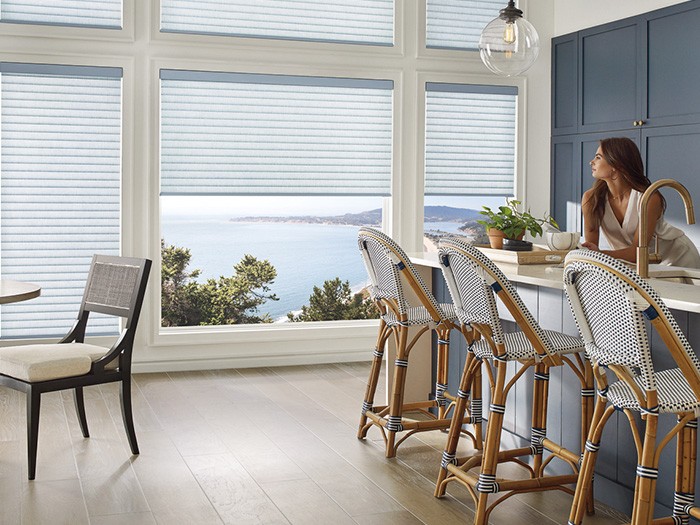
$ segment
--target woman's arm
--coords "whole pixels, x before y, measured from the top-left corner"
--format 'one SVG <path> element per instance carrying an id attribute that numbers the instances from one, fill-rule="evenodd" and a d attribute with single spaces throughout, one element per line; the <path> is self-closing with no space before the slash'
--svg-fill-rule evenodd
<path id="1" fill-rule="evenodd" d="M 584 247 L 598 251 L 599 237 L 599 227 L 598 220 L 594 215 L 594 211 L 591 199 L 593 190 L 587 190 L 582 197 L 582 211 L 584 223 L 584 238 L 585 242 L 581 243 Z"/>

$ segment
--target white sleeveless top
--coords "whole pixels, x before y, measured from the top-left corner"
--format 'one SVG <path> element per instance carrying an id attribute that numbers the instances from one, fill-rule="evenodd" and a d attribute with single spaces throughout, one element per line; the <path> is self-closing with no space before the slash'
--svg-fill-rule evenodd
<path id="1" fill-rule="evenodd" d="M 657 222 L 654 234 L 657 238 L 659 253 L 662 259 L 661 264 L 685 267 L 700 268 L 700 254 L 690 239 L 679 229 L 666 222 L 662 214 Z M 631 189 L 629 200 L 622 224 L 619 223 L 607 199 L 605 203 L 605 209 L 601 224 L 601 231 L 612 249 L 623 249 L 635 244 L 634 239 L 638 227 L 639 217 L 638 210 L 642 193 Z M 653 239 L 649 249 L 654 249 Z"/>

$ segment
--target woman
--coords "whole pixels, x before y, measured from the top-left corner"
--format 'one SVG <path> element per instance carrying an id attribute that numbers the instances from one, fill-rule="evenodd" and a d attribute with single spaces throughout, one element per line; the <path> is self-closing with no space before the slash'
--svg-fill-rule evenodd
<path id="1" fill-rule="evenodd" d="M 606 253 L 614 257 L 636 262 L 636 251 L 638 243 L 638 206 L 642 195 L 651 182 L 645 175 L 640 153 L 635 143 L 627 138 L 609 138 L 601 140 L 594 159 L 590 161 L 594 183 L 592 188 L 584 193 L 582 201 L 585 241 L 582 245 L 586 248 Z M 655 192 L 648 201 L 648 233 L 647 245 L 653 249 L 652 235 L 656 235 L 662 264 L 685 267 L 700 268 L 700 254 L 690 239 L 679 229 L 668 224 L 663 217 L 666 205 L 665 200 L 659 192 Z M 598 246 L 601 231 L 613 250 L 600 250 Z"/>

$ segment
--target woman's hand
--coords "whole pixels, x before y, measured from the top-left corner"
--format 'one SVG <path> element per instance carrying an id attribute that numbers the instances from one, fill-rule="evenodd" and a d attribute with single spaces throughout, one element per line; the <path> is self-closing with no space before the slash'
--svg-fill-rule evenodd
<path id="1" fill-rule="evenodd" d="M 581 246 L 587 249 L 592 250 L 598 252 L 600 251 L 598 245 L 592 242 L 582 242 Z"/>

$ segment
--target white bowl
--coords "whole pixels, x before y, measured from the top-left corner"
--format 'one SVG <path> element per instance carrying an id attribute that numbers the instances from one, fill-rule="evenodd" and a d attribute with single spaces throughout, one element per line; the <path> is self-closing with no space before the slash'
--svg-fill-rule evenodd
<path id="1" fill-rule="evenodd" d="M 545 239 L 548 246 L 551 250 L 570 250 L 576 248 L 580 239 L 580 234 L 576 232 L 547 232 L 545 235 Z"/>

